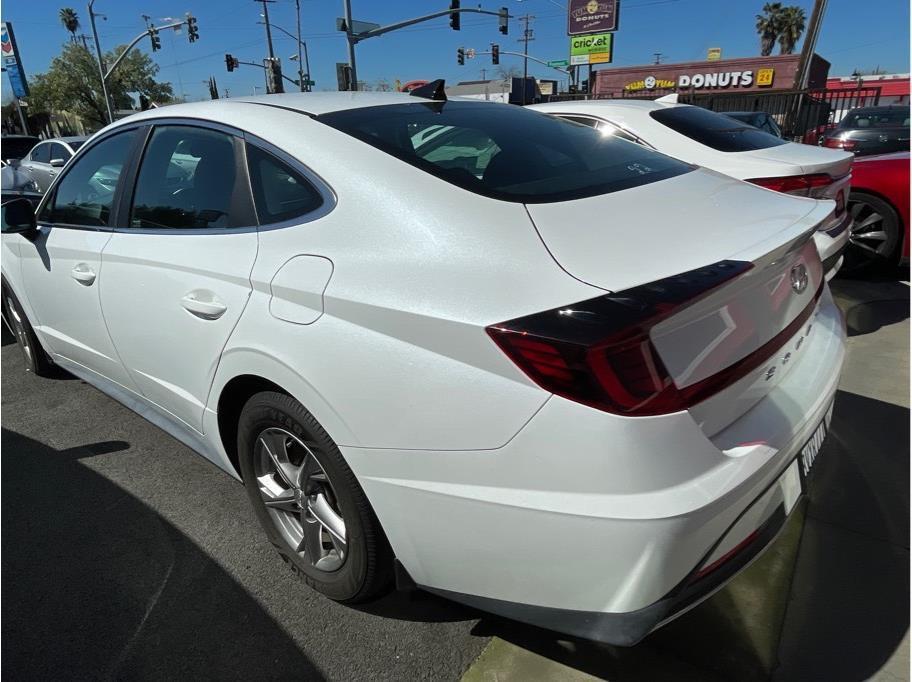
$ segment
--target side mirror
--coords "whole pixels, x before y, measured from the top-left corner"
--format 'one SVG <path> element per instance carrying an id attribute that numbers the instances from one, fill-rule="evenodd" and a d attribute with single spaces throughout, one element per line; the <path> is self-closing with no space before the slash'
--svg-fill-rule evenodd
<path id="1" fill-rule="evenodd" d="M 37 223 L 34 206 L 27 198 L 17 198 L 4 203 L 0 209 L 2 213 L 2 222 L 0 222 L 0 230 L 3 234 L 18 233 L 27 233 L 37 229 Z"/>
<path id="2" fill-rule="evenodd" d="M 55 158 L 50 160 L 50 165 L 53 167 L 57 168 L 61 167 L 65 165 L 65 160 L 61 158 Z"/>

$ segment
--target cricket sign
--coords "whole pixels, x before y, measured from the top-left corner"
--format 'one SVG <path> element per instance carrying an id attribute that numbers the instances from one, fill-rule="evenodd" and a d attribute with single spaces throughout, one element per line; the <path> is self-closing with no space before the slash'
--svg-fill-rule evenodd
<path id="1" fill-rule="evenodd" d="M 570 66 L 606 63 L 612 62 L 613 42 L 613 33 L 601 33 L 592 35 L 576 36 L 570 38 Z"/>
<path id="2" fill-rule="evenodd" d="M 595 33 L 616 31 L 618 24 L 618 0 L 569 0 L 568 13 L 568 35 L 572 36 Z"/>

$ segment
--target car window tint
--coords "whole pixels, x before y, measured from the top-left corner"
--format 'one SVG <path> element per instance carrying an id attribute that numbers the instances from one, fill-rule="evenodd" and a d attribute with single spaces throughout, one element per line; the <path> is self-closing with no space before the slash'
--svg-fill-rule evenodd
<path id="1" fill-rule="evenodd" d="M 451 101 L 446 103 L 428 102 L 358 108 L 319 115 L 316 119 L 441 179 L 473 192 L 503 200 L 527 203 L 554 202 L 597 195 L 651 183 L 691 171 L 692 166 L 640 146 L 604 136 L 593 128 L 518 107 L 482 102 Z"/>
<path id="2" fill-rule="evenodd" d="M 84 144 L 84 140 L 74 140 L 76 141 L 71 141 L 68 143 L 70 147 L 73 151 L 74 153 Z"/>
<path id="3" fill-rule="evenodd" d="M 118 180 L 136 134 L 135 129 L 110 136 L 89 148 L 75 163 L 67 167 L 66 173 L 57 184 L 54 195 L 43 208 L 40 219 L 46 222 L 98 227 L 108 225 Z"/>
<path id="4" fill-rule="evenodd" d="M 50 158 L 51 160 L 60 159 L 67 161 L 72 155 L 66 147 L 58 143 L 51 143 Z"/>
<path id="5" fill-rule="evenodd" d="M 49 163 L 50 159 L 50 149 L 51 145 L 48 143 L 44 143 L 37 146 L 31 151 L 30 158 L 31 161 L 43 163 Z"/>
<path id="6" fill-rule="evenodd" d="M 626 131 L 608 122 L 598 122 L 597 129 L 604 135 L 608 135 L 616 137 L 616 138 L 636 143 L 640 143 L 640 141 L 634 136 Z"/>
<path id="7" fill-rule="evenodd" d="M 860 110 L 851 112 L 840 122 L 839 127 L 848 129 L 876 127 L 909 127 L 909 110 L 904 108 L 895 109 L 880 109 Z"/>
<path id="8" fill-rule="evenodd" d="M 223 228 L 239 226 L 232 220 L 231 205 L 236 173 L 233 138 L 228 134 L 212 130 L 187 126 L 162 126 L 155 129 L 144 153 L 137 179 L 129 225 L 136 228 Z"/>
<path id="9" fill-rule="evenodd" d="M 300 174 L 268 152 L 254 145 L 247 145 L 248 165 L 258 219 L 261 225 L 285 221 L 310 213 L 322 205 L 323 198 L 316 188 Z"/>
<path id="10" fill-rule="evenodd" d="M 579 117 L 567 115 L 562 115 L 561 118 L 590 127 L 596 127 L 598 122 L 594 119 L 586 117 Z"/>
<path id="11" fill-rule="evenodd" d="M 721 152 L 737 152 L 763 149 L 786 144 L 785 141 L 747 124 L 741 123 L 729 116 L 694 106 L 674 106 L 650 111 L 650 117 L 669 128 L 701 144 Z"/>

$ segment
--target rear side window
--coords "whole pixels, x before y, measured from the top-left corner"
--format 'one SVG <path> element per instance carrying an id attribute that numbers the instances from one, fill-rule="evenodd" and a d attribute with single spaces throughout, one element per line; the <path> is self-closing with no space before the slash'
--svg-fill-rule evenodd
<path id="1" fill-rule="evenodd" d="M 851 112 L 840 122 L 839 127 L 849 129 L 864 128 L 909 127 L 910 123 L 910 117 L 909 110 L 905 108 L 899 109 L 861 110 Z"/>
<path id="2" fill-rule="evenodd" d="M 249 226 L 253 223 L 245 210 L 233 210 L 232 199 L 242 195 L 234 191 L 237 173 L 234 151 L 234 138 L 229 134 L 213 130 L 188 126 L 163 126 L 155 128 L 144 154 L 137 179 L 129 227 L 149 229 L 171 228 L 183 229 L 223 228 Z"/>
<path id="3" fill-rule="evenodd" d="M 52 143 L 51 145 L 50 158 L 51 160 L 60 159 L 66 161 L 72 156 L 68 149 L 61 144 L 57 143 Z"/>
<path id="4" fill-rule="evenodd" d="M 45 205 L 40 216 L 40 220 L 52 223 L 96 227 L 108 226 L 115 193 L 122 170 L 136 133 L 134 129 L 110 136 L 95 144 L 71 165 L 67 167 L 66 173 L 57 184 L 54 195 Z"/>
<path id="5" fill-rule="evenodd" d="M 650 117 L 669 128 L 701 144 L 721 152 L 738 152 L 769 148 L 785 144 L 785 141 L 747 124 L 742 123 L 729 116 L 694 106 L 675 106 L 650 111 Z"/>
<path id="6" fill-rule="evenodd" d="M 30 158 L 31 161 L 43 163 L 49 163 L 50 159 L 50 149 L 51 145 L 48 143 L 44 143 L 37 146 L 31 151 Z"/>
<path id="7" fill-rule="evenodd" d="M 299 173 L 271 154 L 254 145 L 247 144 L 248 165 L 258 219 L 261 225 L 281 222 L 302 216 L 315 210 L 323 204 L 323 198 L 317 189 Z"/>
<path id="8" fill-rule="evenodd" d="M 557 202 L 608 193 L 669 178 L 692 170 L 692 166 L 645 148 L 603 135 L 593 128 L 518 107 L 494 103 L 449 101 L 393 105 L 344 110 L 315 117 L 320 121 L 450 183 L 479 194 L 503 200 L 527 203 Z"/>

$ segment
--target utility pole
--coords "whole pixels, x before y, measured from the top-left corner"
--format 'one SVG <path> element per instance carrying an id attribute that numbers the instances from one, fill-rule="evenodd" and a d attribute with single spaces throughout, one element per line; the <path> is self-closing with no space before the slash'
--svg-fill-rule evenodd
<path id="1" fill-rule="evenodd" d="M 263 14 L 266 30 L 267 43 L 269 59 L 274 59 L 274 53 L 269 19 L 268 14 L 268 4 L 276 1 L 274 0 L 255 0 L 253 1 L 262 3 L 263 7 Z"/>
<path id="2" fill-rule="evenodd" d="M 485 68 L 481 68 L 481 76 L 482 80 L 486 80 L 486 73 L 487 69 Z"/>
<path id="3" fill-rule="evenodd" d="M 814 6 L 808 26 L 801 52 L 794 85 L 796 89 L 802 90 L 808 87 L 811 63 L 820 29 L 826 9 L 827 0 L 815 0 Z"/>
<path id="4" fill-rule="evenodd" d="M 659 65 L 661 64 L 661 60 L 663 56 L 663 53 L 659 52 L 654 52 L 656 53 L 653 53 L 655 58 L 654 63 L 655 65 Z"/>
<path id="5" fill-rule="evenodd" d="M 527 14 L 518 18 L 522 21 L 524 26 L 523 35 L 520 40 L 524 45 L 523 54 L 528 55 L 528 42 L 534 41 L 532 28 L 530 30 L 529 23 L 536 18 L 531 15 Z M 528 71 L 528 57 L 524 55 L 523 62 L 523 75 L 522 98 L 522 104 L 526 105 L 526 98 Z"/>
<path id="6" fill-rule="evenodd" d="M 355 56 L 355 46 L 356 42 L 353 35 L 352 23 L 351 0 L 344 0 L 344 12 L 345 30 L 348 48 L 349 58 L 349 66 L 351 86 L 353 90 L 358 90 L 358 83 Z"/>
<path id="7" fill-rule="evenodd" d="M 95 20 L 96 15 L 93 10 L 94 0 L 90 0 L 87 7 L 90 19 L 98 60 L 102 89 L 108 117 L 108 123 L 113 123 L 114 119 L 111 103 L 108 94 L 105 76 L 106 68 L 104 63 L 103 56 L 99 41 Z"/>
<path id="8" fill-rule="evenodd" d="M 302 59 L 302 51 L 300 5 L 300 0 L 295 0 L 296 12 L 297 51 L 298 59 L 299 91 L 303 92 L 307 91 L 304 81 L 304 63 Z M 308 80 L 310 77 L 308 67 Z"/>

